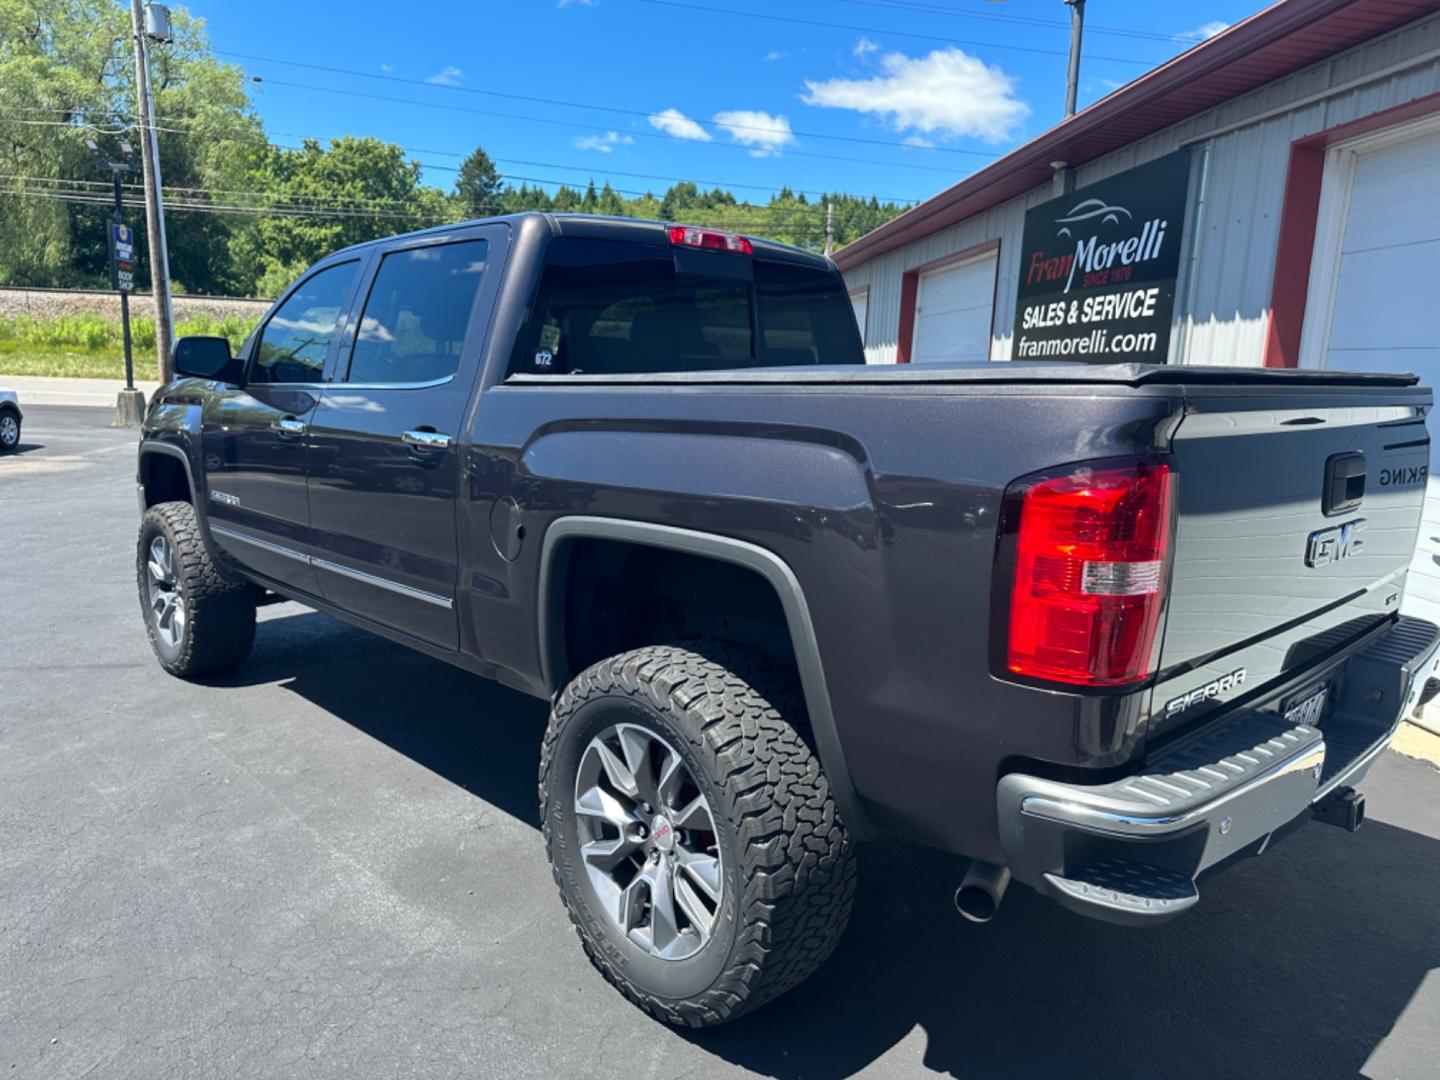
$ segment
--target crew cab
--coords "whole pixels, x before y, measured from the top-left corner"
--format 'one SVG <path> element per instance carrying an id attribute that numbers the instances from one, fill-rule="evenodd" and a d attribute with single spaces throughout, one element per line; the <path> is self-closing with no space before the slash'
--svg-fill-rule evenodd
<path id="1" fill-rule="evenodd" d="M 594 965 L 637 1004 L 673 1024 L 718 1024 L 775 997 L 813 972 L 836 945 L 853 903 L 857 841 L 913 840 L 969 860 L 956 902 L 972 921 L 989 920 L 1013 878 L 1083 916 L 1136 926 L 1161 924 L 1198 903 L 1202 878 L 1315 817 L 1354 830 L 1364 815 L 1357 784 L 1434 668 L 1440 630 L 1399 611 L 1420 519 L 1432 395 L 1411 376 L 1233 368 L 1002 363 L 953 367 L 867 366 L 842 279 L 828 259 L 797 249 L 693 226 L 527 213 L 348 247 L 319 262 L 280 298 L 236 356 L 223 339 L 184 338 L 147 414 L 139 454 L 138 587 L 148 635 L 164 670 L 191 679 L 241 665 L 256 635 L 255 605 L 279 597 L 317 609 L 553 704 L 538 771 L 544 836 L 563 902 Z"/>

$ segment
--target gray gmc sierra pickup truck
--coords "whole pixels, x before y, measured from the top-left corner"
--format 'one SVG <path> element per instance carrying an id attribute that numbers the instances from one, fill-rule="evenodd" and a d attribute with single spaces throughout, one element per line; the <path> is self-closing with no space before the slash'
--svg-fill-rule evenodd
<path id="1" fill-rule="evenodd" d="M 1012 877 L 1079 914 L 1135 926 L 1159 924 L 1197 904 L 1197 880 L 1314 817 L 1355 829 L 1364 813 L 1357 783 L 1434 667 L 1440 629 L 1399 613 L 1422 507 L 1431 393 L 1410 376 L 1222 368 L 999 364 L 953 367 L 866 366 L 845 289 L 832 263 L 808 252 L 702 228 L 533 213 L 437 229 L 348 248 L 321 261 L 280 298 L 236 357 L 222 338 L 184 338 L 174 351 L 178 376 L 153 398 L 139 450 L 138 586 L 148 634 L 163 669 L 187 679 L 236 667 L 252 647 L 258 601 L 290 598 L 553 703 L 538 769 L 543 830 L 562 899 L 593 963 L 634 1002 L 673 1024 L 721 1023 L 782 993 L 817 969 L 842 935 L 855 890 L 855 842 L 903 837 L 970 859 L 955 899 L 974 922 L 991 918 Z"/>

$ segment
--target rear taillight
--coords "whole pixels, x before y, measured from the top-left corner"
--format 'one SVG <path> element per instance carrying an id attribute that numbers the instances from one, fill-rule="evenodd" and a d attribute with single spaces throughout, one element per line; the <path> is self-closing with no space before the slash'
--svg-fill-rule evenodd
<path id="1" fill-rule="evenodd" d="M 1020 480 L 1007 491 L 1007 518 L 1019 521 L 1014 536 L 1014 576 L 1011 584 L 1005 665 L 1010 673 L 1035 679 L 1086 686 L 1120 686 L 1147 678 L 1164 598 L 1171 513 L 1171 474 L 1167 465 L 1149 460 L 1118 464 L 1102 463 Z"/>
<path id="2" fill-rule="evenodd" d="M 750 240 L 743 236 L 722 231 L 691 226 L 676 225 L 669 228 L 669 238 L 672 245 L 683 246 L 751 255 L 753 250 Z"/>

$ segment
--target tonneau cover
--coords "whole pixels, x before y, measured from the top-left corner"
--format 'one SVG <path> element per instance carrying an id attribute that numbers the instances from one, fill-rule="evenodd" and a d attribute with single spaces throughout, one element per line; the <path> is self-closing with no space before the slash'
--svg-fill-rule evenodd
<path id="1" fill-rule="evenodd" d="M 941 384 L 1094 385 L 1139 386 L 1156 385 L 1300 387 L 1311 386 L 1404 387 L 1418 384 L 1418 377 L 1410 373 L 1350 372 L 1321 369 L 1282 369 L 1228 366 L 1160 365 L 1127 364 L 1087 365 L 1070 362 L 1032 362 L 1028 361 L 941 365 L 827 365 L 664 373 L 600 374 L 515 374 L 506 379 L 507 385 L 533 385 L 555 383 L 570 385 L 746 385 Z"/>

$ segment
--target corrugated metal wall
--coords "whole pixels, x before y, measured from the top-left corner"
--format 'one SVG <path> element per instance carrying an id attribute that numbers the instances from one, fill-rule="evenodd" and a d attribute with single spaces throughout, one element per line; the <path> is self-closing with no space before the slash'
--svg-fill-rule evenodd
<path id="1" fill-rule="evenodd" d="M 1077 169 L 1076 184 L 1083 186 L 1190 145 L 1209 151 L 1204 200 L 1187 242 L 1197 246 L 1180 279 L 1176 304 L 1178 359 L 1194 363 L 1259 365 L 1262 361 L 1278 231 L 1291 144 L 1296 139 L 1440 91 L 1440 15 L 1422 20 L 1250 93 Z M 901 279 L 905 270 L 999 237 L 1000 253 L 991 359 L 1009 359 L 1024 211 L 1052 197 L 1048 185 L 845 272 L 849 287 L 870 286 L 866 354 L 871 363 L 895 361 Z M 1192 182 L 1192 203 L 1199 184 Z"/>

